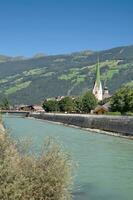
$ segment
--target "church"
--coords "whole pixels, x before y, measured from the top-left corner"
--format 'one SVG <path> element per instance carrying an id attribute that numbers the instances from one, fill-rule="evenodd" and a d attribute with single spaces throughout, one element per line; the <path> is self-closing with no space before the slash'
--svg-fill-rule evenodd
<path id="1" fill-rule="evenodd" d="M 102 86 L 100 78 L 100 74 L 99 63 L 99 59 L 98 62 L 96 66 L 96 78 L 93 90 L 93 93 L 97 99 L 99 101 L 103 100 L 103 93 Z"/>
<path id="2" fill-rule="evenodd" d="M 107 87 L 105 87 L 103 92 L 102 85 L 100 78 L 100 74 L 99 59 L 98 62 L 96 66 L 96 78 L 93 90 L 93 93 L 98 101 L 102 101 L 103 99 L 111 97 L 110 96 L 108 90 L 109 89 Z"/>

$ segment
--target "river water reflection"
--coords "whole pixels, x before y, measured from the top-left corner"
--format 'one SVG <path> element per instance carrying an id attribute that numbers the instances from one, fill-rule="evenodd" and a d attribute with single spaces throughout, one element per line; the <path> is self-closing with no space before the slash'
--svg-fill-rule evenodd
<path id="1" fill-rule="evenodd" d="M 121 138 L 118 138 L 95 133 L 88 132 L 83 130 L 72 128 L 43 121 L 34 119 L 29 119 L 15 116 L 11 115 L 4 115 L 4 123 L 6 127 L 9 131 L 12 136 L 16 138 L 32 138 L 34 146 L 34 150 L 37 152 L 44 140 L 47 136 L 51 136 L 56 138 L 67 152 L 71 155 L 74 162 L 78 163 L 78 167 L 75 173 L 75 183 L 73 191 L 74 196 L 73 200 L 133 200 L 133 141 Z"/>

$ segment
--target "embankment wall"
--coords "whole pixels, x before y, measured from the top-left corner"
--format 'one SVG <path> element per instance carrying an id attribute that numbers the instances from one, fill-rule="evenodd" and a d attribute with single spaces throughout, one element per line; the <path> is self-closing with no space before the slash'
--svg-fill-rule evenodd
<path id="1" fill-rule="evenodd" d="M 133 136 L 133 117 L 127 116 L 113 116 L 97 115 L 73 114 L 69 114 L 51 113 L 45 113 L 39 114 L 34 113 L 30 114 L 30 117 L 34 117 L 40 119 L 51 121 L 58 122 L 65 124 L 77 126 L 83 128 L 98 129 L 106 131 L 118 133 L 122 135 L 129 136 L 127 135 Z"/>

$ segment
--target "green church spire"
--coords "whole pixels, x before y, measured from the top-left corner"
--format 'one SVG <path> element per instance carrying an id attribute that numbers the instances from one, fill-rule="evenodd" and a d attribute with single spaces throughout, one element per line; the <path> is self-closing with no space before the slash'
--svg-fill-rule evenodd
<path id="1" fill-rule="evenodd" d="M 93 90 L 93 93 L 98 100 L 101 101 L 102 99 L 102 92 L 103 94 L 102 89 L 102 85 L 100 79 L 100 70 L 99 61 L 99 57 L 98 60 L 96 67 L 96 78 Z"/>
<path id="2" fill-rule="evenodd" d="M 102 92 L 103 94 L 102 89 L 102 85 L 100 79 L 100 70 L 99 61 L 99 57 L 98 60 L 96 67 L 96 79 L 95 84 L 93 89 L 93 93 L 98 100 L 101 101 L 102 99 Z"/>
<path id="3" fill-rule="evenodd" d="M 96 67 L 96 83 L 99 88 L 101 83 L 100 78 L 100 72 L 99 61 L 99 57 L 98 60 Z"/>

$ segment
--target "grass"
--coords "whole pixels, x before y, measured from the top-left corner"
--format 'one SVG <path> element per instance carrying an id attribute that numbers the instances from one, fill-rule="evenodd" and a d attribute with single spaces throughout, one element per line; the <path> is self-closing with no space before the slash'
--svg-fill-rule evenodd
<path id="1" fill-rule="evenodd" d="M 114 60 L 108 61 L 108 60 L 104 62 L 100 62 L 100 69 L 106 66 L 110 67 L 109 68 L 106 72 L 101 75 L 101 80 L 112 79 L 112 76 L 113 78 L 114 74 L 118 74 L 119 72 L 118 66 L 117 66 L 120 61 L 118 60 Z M 61 80 L 67 80 L 65 81 L 72 80 L 73 83 L 77 82 L 77 84 L 78 84 L 85 81 L 85 79 L 86 75 L 79 75 L 79 68 L 74 69 L 73 67 L 71 70 L 69 70 L 67 74 L 63 74 L 59 77 L 57 78 Z M 91 73 L 95 73 L 96 69 L 96 65 L 90 65 L 92 66 L 87 66 L 80 69 L 83 70 L 87 68 L 88 68 L 88 72 L 90 71 Z"/>
<path id="2" fill-rule="evenodd" d="M 21 84 L 16 84 L 16 85 L 11 87 L 5 91 L 6 96 L 7 95 L 15 93 L 15 92 L 23 89 L 28 87 L 30 85 L 31 81 L 26 81 L 28 82 L 19 83 Z"/>
<path id="3" fill-rule="evenodd" d="M 62 58 L 58 58 L 53 61 L 55 62 L 63 62 L 67 59 Z"/>
<path id="4" fill-rule="evenodd" d="M 85 81 L 86 75 L 78 75 L 73 81 L 72 79 L 72 83 L 76 83 L 76 85 L 77 85 Z"/>
<path id="5" fill-rule="evenodd" d="M 89 56 L 87 55 L 76 55 L 78 56 L 74 56 L 73 60 L 76 61 L 77 61 L 83 58 L 87 58 Z"/>
<path id="6" fill-rule="evenodd" d="M 41 76 L 45 77 L 48 77 L 53 75 L 57 73 L 54 72 L 48 72 L 40 76 L 43 77 Z"/>
<path id="7" fill-rule="evenodd" d="M 6 83 L 11 80 L 13 80 L 13 79 L 18 77 L 19 76 L 21 75 L 17 74 L 12 76 L 7 76 L 5 79 L 1 79 L 0 82 L 0 84 Z"/>
<path id="8" fill-rule="evenodd" d="M 24 71 L 23 74 L 24 76 L 28 76 L 39 75 L 45 72 L 46 68 L 34 68 L 36 69 L 32 69 L 28 71 Z"/>
<path id="9" fill-rule="evenodd" d="M 79 71 L 81 69 L 79 68 L 72 68 L 68 71 L 73 71 L 71 72 L 75 71 Z"/>
<path id="10" fill-rule="evenodd" d="M 111 69 L 116 69 L 118 64 L 120 61 L 118 60 L 107 60 L 103 62 L 101 62 L 99 63 L 100 69 L 106 66 L 108 66 L 110 70 Z M 88 66 L 89 69 L 91 69 L 91 72 L 95 72 L 96 68 L 96 64 L 94 65 Z"/>
<path id="11" fill-rule="evenodd" d="M 133 87 L 133 81 L 129 82 L 126 84 L 126 86 Z"/>
<path id="12" fill-rule="evenodd" d="M 23 81 L 23 77 L 19 78 L 14 81 L 14 83 L 18 83 Z"/>
<path id="13" fill-rule="evenodd" d="M 110 115 L 119 116 L 122 114 L 119 112 L 107 112 L 106 115 Z"/>
<path id="14" fill-rule="evenodd" d="M 121 116 L 122 114 L 119 112 L 107 112 L 106 115 L 108 115 Z M 124 114 L 126 116 L 133 116 L 133 112 L 128 112 Z"/>
<path id="15" fill-rule="evenodd" d="M 72 167 L 69 156 L 63 152 L 60 148 L 58 144 L 57 144 L 51 139 L 46 141 L 42 149 L 41 153 L 37 157 L 29 151 L 29 153 L 23 149 L 20 144 L 18 144 L 10 139 L 6 134 L 4 137 L 0 137 L 0 199 L 3 200 L 63 200 L 71 200 L 71 181 L 72 183 L 71 174 L 71 167 Z"/>
<path id="16" fill-rule="evenodd" d="M 123 69 L 127 69 L 133 66 L 133 62 L 128 62 L 130 63 L 122 64 L 121 67 Z"/>
<path id="17" fill-rule="evenodd" d="M 107 72 L 101 75 L 101 80 L 105 80 L 110 79 L 108 80 L 113 79 L 111 78 L 115 75 L 113 74 L 118 74 L 119 73 L 119 69 L 109 69 Z"/>
<path id="18" fill-rule="evenodd" d="M 133 116 L 133 112 L 127 112 L 126 115 L 131 116 Z"/>
<path id="19" fill-rule="evenodd" d="M 7 77 L 8 80 L 13 79 L 20 76 L 20 74 L 14 74 L 16 75 L 8 76 Z"/>
<path id="20" fill-rule="evenodd" d="M 79 72 L 75 70 L 70 70 L 68 74 L 63 74 L 59 77 L 57 78 L 60 80 L 67 80 L 65 81 L 73 79 L 75 77 L 79 74 Z"/>
<path id="21" fill-rule="evenodd" d="M 1 79 L 0 81 L 0 85 L 1 84 L 8 82 L 8 80 L 6 79 Z"/>
<path id="22" fill-rule="evenodd" d="M 69 70 L 69 73 L 67 74 L 63 74 L 59 77 L 57 78 L 61 80 L 67 80 L 65 81 L 71 80 L 71 83 L 75 85 L 77 85 L 85 81 L 86 75 L 80 75 L 78 69 L 76 68 L 77 69 L 73 69 Z"/>

